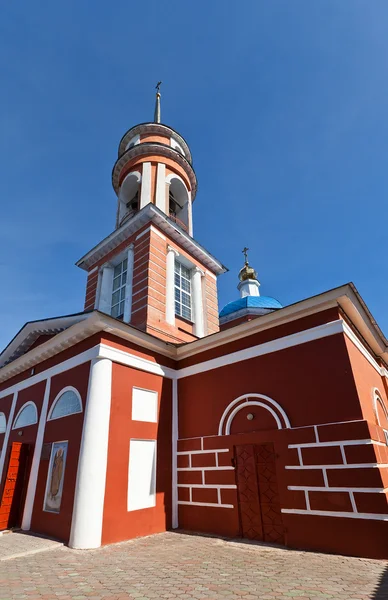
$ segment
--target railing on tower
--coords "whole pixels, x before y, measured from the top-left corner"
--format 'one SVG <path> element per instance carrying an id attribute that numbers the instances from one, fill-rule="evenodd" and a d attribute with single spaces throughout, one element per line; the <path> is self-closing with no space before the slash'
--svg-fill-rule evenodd
<path id="1" fill-rule="evenodd" d="M 171 212 L 169 214 L 169 218 L 176 223 L 179 227 L 188 232 L 188 226 L 175 215 L 175 213 Z"/>

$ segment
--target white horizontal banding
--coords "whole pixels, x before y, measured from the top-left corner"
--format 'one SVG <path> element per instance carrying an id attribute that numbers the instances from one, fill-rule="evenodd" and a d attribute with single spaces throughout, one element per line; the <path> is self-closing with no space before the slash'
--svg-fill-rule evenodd
<path id="1" fill-rule="evenodd" d="M 226 508 L 234 508 L 234 505 L 230 504 L 207 503 L 194 502 L 186 501 L 178 501 L 179 506 L 180 505 L 201 506 L 205 507 Z"/>
<path id="2" fill-rule="evenodd" d="M 235 406 L 241 401 L 242 407 L 250 402 L 250 398 L 257 398 L 261 400 L 265 400 L 267 402 L 272 406 L 276 408 L 284 420 L 287 429 L 291 427 L 290 422 L 286 413 L 279 403 L 267 396 L 262 394 L 252 393 L 248 393 L 240 396 L 228 404 L 220 420 L 219 426 L 218 435 L 222 435 L 223 426 L 227 415 L 234 405 Z"/>
<path id="3" fill-rule="evenodd" d="M 388 464 L 370 463 L 363 463 L 359 464 L 343 464 L 321 465 L 289 465 L 284 468 L 292 470 L 300 470 L 323 469 L 344 469 L 367 468 L 387 468 Z"/>
<path id="4" fill-rule="evenodd" d="M 216 489 L 237 489 L 237 485 L 230 485 L 224 484 L 226 485 L 216 484 L 178 484 L 178 487 L 195 489 L 199 488 Z"/>
<path id="5" fill-rule="evenodd" d="M 334 441 L 314 443 L 310 443 L 292 444 L 288 445 L 288 448 L 310 448 L 338 446 L 368 445 L 386 445 L 381 442 L 377 442 L 377 441 L 369 439 L 362 439 L 358 440 L 348 440 Z"/>
<path id="6" fill-rule="evenodd" d="M 178 468 L 178 471 L 212 471 L 217 470 L 215 471 L 226 470 L 234 470 L 234 467 L 230 466 L 221 466 L 219 467 L 196 467 Z"/>
<path id="7" fill-rule="evenodd" d="M 388 514 L 363 513 L 349 512 L 323 511 L 317 510 L 295 509 L 281 509 L 282 513 L 303 515 L 320 516 L 337 517 L 350 518 L 370 520 L 375 520 L 388 521 Z"/>
<path id="8" fill-rule="evenodd" d="M 181 451 L 177 452 L 177 455 L 181 455 L 198 454 L 219 453 L 223 453 L 228 452 L 230 451 L 227 449 L 215 449 L 213 450 L 203 450 L 185 451 Z"/>
<path id="9" fill-rule="evenodd" d="M 288 486 L 289 490 L 311 491 L 324 492 L 343 492 L 366 493 L 386 493 L 388 490 L 388 488 L 359 488 L 351 487 L 353 488 L 343 487 L 325 487 L 303 486 Z"/>

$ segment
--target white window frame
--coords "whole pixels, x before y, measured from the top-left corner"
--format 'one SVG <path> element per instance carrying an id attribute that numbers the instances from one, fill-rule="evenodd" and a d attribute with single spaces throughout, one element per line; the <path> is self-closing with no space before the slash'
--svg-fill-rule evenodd
<path id="1" fill-rule="evenodd" d="M 187 266 L 187 263 L 181 260 L 181 256 L 175 257 L 174 266 L 174 308 L 175 316 L 182 318 L 189 321 L 193 324 L 193 307 L 192 284 L 192 267 Z M 189 278 L 185 277 L 183 279 L 189 281 L 190 287 L 189 291 L 185 290 L 181 285 L 178 286 L 176 282 L 176 268 L 178 264 L 180 267 L 179 277 L 182 280 L 182 267 L 189 272 Z M 189 311 L 190 309 L 190 316 L 183 315 L 182 307 L 189 308 L 182 303 L 182 292 L 189 296 L 190 302 Z M 180 295 L 180 299 L 181 300 L 177 301 L 176 296 L 176 292 L 178 290 Z M 177 303 L 180 307 L 180 312 L 177 311 Z"/>
<path id="2" fill-rule="evenodd" d="M 2 416 L 4 417 L 5 425 L 4 429 L 2 432 L 0 429 L 0 434 L 2 434 L 6 432 L 7 428 L 7 418 L 4 412 L 2 410 L 0 413 L 0 417 Z"/>
<path id="3" fill-rule="evenodd" d="M 125 306 L 126 294 L 128 271 L 128 258 L 129 257 L 125 256 L 122 261 L 118 262 L 113 268 L 112 290 L 111 299 L 111 310 L 110 314 L 115 318 L 124 318 Z M 119 302 L 114 303 L 113 297 L 117 292 L 119 295 Z M 115 282 L 119 277 L 120 283 L 118 288 L 114 289 Z M 117 315 L 113 315 L 113 311 L 115 307 L 119 307 L 119 311 Z M 118 267 L 121 267 L 121 270 L 119 274 L 115 276 L 115 272 Z M 120 306 L 123 305 L 123 309 L 120 313 Z M 125 280 L 123 284 L 123 279 L 125 273 Z M 126 263 L 124 270 L 124 263 Z M 123 298 L 122 296 L 123 291 Z"/>
<path id="4" fill-rule="evenodd" d="M 77 389 L 72 386 L 67 386 L 61 390 L 57 395 L 54 400 L 51 406 L 47 419 L 47 421 L 51 421 L 67 417 L 76 414 L 81 414 L 83 411 L 83 406 L 81 396 Z M 79 401 L 80 405 L 80 410 L 70 413 L 56 417 L 52 417 L 52 413 L 53 413 L 56 405 L 64 393 L 69 391 L 74 392 Z"/>
<path id="5" fill-rule="evenodd" d="M 38 415 L 38 411 L 35 403 L 31 401 L 28 401 L 21 407 L 13 421 L 12 429 L 19 429 L 33 425 L 37 424 L 39 419 Z M 23 411 L 28 405 L 32 405 L 35 409 L 36 420 L 32 423 L 28 423 L 27 425 L 16 426 L 17 421 L 19 417 Z"/>

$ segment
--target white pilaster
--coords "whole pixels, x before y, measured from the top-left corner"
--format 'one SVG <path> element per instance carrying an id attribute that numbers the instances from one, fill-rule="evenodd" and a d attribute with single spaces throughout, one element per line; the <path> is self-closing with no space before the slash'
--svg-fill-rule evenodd
<path id="1" fill-rule="evenodd" d="M 172 528 L 175 529 L 179 527 L 178 514 L 178 493 L 177 484 L 178 480 L 177 475 L 177 451 L 178 429 L 178 383 L 177 379 L 173 379 L 172 382 Z"/>
<path id="2" fill-rule="evenodd" d="M 98 310 L 107 314 L 111 314 L 112 297 L 113 279 L 114 271 L 113 267 L 109 266 L 105 266 L 102 270 L 101 277 L 101 282 L 100 286 L 98 306 Z"/>
<path id="3" fill-rule="evenodd" d="M 16 404 L 17 400 L 18 392 L 14 392 L 10 410 L 7 423 L 6 430 L 4 437 L 3 445 L 0 458 L 0 484 L 1 484 L 4 466 L 5 459 L 8 442 L 13 422 Z"/>
<path id="4" fill-rule="evenodd" d="M 175 290 L 174 282 L 175 262 L 175 257 L 178 256 L 178 252 L 169 245 L 167 249 L 166 270 L 166 322 L 172 325 L 175 325 L 175 296 L 174 298 Z"/>
<path id="5" fill-rule="evenodd" d="M 151 162 L 144 162 L 143 164 L 141 185 L 140 204 L 140 210 L 149 203 L 151 202 Z"/>
<path id="6" fill-rule="evenodd" d="M 51 384 L 51 378 L 47 378 L 45 390 L 40 416 L 33 457 L 32 461 L 25 502 L 22 520 L 21 529 L 25 531 L 30 530 L 34 502 L 39 468 L 45 428 L 46 423 Z"/>
<path id="7" fill-rule="evenodd" d="M 111 402 L 112 366 L 111 360 L 103 358 L 95 358 L 91 363 L 88 389 L 77 475 L 69 547 L 83 549 L 96 548 L 101 546 L 102 530 L 108 451 L 110 411 Z"/>
<path id="8" fill-rule="evenodd" d="M 134 245 L 132 244 L 128 247 L 127 258 L 127 277 L 125 293 L 125 297 L 124 314 L 123 318 L 124 322 L 129 323 L 131 319 L 132 301 L 133 275 L 134 253 Z"/>
<path id="9" fill-rule="evenodd" d="M 192 283 L 193 317 L 194 315 L 194 334 L 199 337 L 204 337 L 204 317 L 203 312 L 202 289 L 202 277 L 204 276 L 204 272 L 196 266 L 193 270 Z"/>
<path id="10" fill-rule="evenodd" d="M 157 207 L 164 213 L 166 213 L 166 170 L 166 166 L 162 163 L 158 163 L 157 167 L 156 182 L 156 198 L 155 202 Z"/>

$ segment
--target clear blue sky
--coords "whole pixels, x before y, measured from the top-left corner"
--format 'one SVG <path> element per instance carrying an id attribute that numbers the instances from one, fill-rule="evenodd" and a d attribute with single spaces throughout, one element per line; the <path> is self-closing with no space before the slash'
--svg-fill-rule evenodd
<path id="1" fill-rule="evenodd" d="M 384 331 L 388 333 L 386 256 L 388 216 L 387 201 L 388 179 L 388 4 L 386 0 L 200 0 L 151 0 L 142 2 L 69 0 L 62 2 L 3 2 L 0 24 L 1 93 L 0 98 L 0 277 L 0 347 L 4 347 L 26 321 L 83 310 L 85 275 L 73 263 L 114 228 L 116 197 L 111 186 L 111 173 L 121 135 L 136 123 L 152 120 L 155 82 L 163 79 L 162 120 L 184 135 L 192 150 L 199 186 L 194 208 L 194 236 L 231 270 L 219 279 L 220 307 L 237 297 L 237 273 L 242 264 L 241 248 L 250 246 L 250 261 L 259 273 L 262 295 L 273 295 L 285 305 L 353 280 Z"/>

